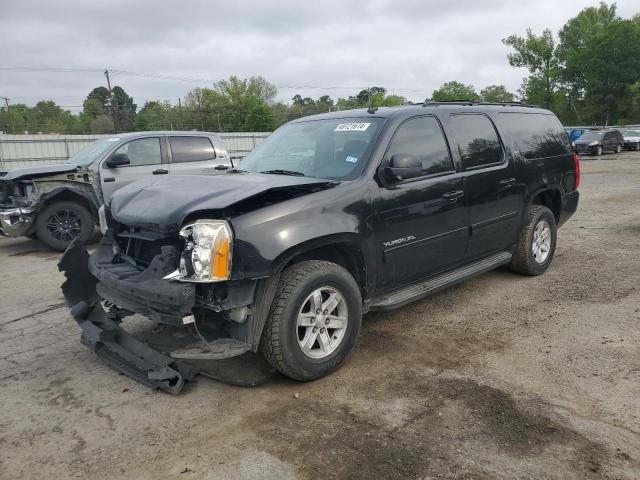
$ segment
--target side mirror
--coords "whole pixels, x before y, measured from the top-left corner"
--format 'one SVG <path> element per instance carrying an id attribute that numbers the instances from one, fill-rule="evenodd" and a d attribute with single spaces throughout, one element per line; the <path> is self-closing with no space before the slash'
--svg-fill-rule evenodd
<path id="1" fill-rule="evenodd" d="M 112 168 L 116 168 L 120 166 L 128 165 L 130 164 L 130 160 L 127 154 L 115 154 L 108 158 L 105 163 L 107 167 Z"/>
<path id="2" fill-rule="evenodd" d="M 422 165 L 419 159 L 413 155 L 404 153 L 392 155 L 389 161 L 388 166 L 384 168 L 385 175 L 390 181 L 395 182 L 418 177 L 422 175 Z"/>

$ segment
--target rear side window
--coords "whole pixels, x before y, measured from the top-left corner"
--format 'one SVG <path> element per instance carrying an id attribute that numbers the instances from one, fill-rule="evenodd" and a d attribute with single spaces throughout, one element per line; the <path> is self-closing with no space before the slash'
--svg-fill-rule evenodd
<path id="1" fill-rule="evenodd" d="M 388 158 L 394 155 L 403 153 L 413 155 L 421 161 L 424 176 L 448 172 L 454 170 L 445 139 L 439 123 L 434 117 L 426 116 L 410 119 L 402 124 L 396 132 L 392 140 L 387 153 Z"/>
<path id="2" fill-rule="evenodd" d="M 205 137 L 174 136 L 170 138 L 170 143 L 173 163 L 190 162 L 211 160 L 216 158 L 215 150 L 209 138 Z"/>
<path id="3" fill-rule="evenodd" d="M 499 118 L 501 127 L 508 131 L 513 139 L 515 148 L 527 159 L 543 158 L 571 153 L 567 135 L 559 121 L 554 115 L 534 113 L 500 113 Z"/>
<path id="4" fill-rule="evenodd" d="M 471 169 L 502 162 L 503 158 L 502 148 L 495 128 L 489 118 L 483 115 L 477 114 L 451 115 L 451 124 L 454 135 L 457 141 L 457 147 L 465 170 Z"/>

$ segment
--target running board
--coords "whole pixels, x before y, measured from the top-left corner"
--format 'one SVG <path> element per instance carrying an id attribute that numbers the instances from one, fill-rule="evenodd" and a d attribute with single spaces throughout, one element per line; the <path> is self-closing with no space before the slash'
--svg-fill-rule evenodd
<path id="1" fill-rule="evenodd" d="M 439 275 L 424 281 L 406 286 L 392 292 L 373 299 L 369 306 L 369 310 L 388 310 L 400 307 L 470 278 L 492 270 L 499 266 L 509 263 L 513 255 L 508 252 L 500 252 L 468 265 Z"/>

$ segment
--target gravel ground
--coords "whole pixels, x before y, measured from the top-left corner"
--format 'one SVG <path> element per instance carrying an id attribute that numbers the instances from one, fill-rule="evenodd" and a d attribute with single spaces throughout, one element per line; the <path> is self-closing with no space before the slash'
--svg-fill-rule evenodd
<path id="1" fill-rule="evenodd" d="M 79 343 L 79 331 L 63 304 L 56 262 L 59 255 L 28 239 L 0 239 L 0 478 L 174 478 L 178 479 L 407 478 L 640 479 L 640 164 L 639 152 L 583 159 L 580 211 L 560 231 L 555 261 L 544 276 L 529 279 L 500 269 L 393 312 L 367 314 L 356 350 L 341 370 L 327 378 L 303 385 L 278 376 L 260 388 L 241 388 L 201 379 L 176 397 L 150 390 L 113 371 Z"/>

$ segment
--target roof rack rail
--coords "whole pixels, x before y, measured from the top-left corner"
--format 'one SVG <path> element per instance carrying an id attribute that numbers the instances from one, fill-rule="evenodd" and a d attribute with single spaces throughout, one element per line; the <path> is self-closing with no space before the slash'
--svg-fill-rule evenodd
<path id="1" fill-rule="evenodd" d="M 535 108 L 540 108 L 536 105 L 527 104 L 522 102 L 513 101 L 507 102 L 487 102 L 476 99 L 461 99 L 459 100 L 437 101 L 432 100 L 422 103 L 422 106 L 454 105 L 464 105 L 468 106 L 483 105 L 513 106 L 517 106 Z"/>

